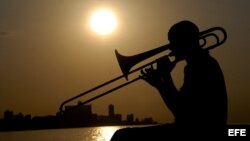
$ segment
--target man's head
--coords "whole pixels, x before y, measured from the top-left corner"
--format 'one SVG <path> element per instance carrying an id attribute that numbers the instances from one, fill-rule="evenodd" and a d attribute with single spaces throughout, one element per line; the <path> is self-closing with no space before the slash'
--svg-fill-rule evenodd
<path id="1" fill-rule="evenodd" d="M 182 21 L 178 23 L 177 23 L 171 27 L 168 33 L 168 38 L 170 42 L 172 53 L 170 54 L 176 57 L 176 59 L 181 60 L 185 59 L 195 52 L 195 51 L 200 49 L 199 42 L 199 30 L 197 26 L 193 23 L 189 21 Z"/>

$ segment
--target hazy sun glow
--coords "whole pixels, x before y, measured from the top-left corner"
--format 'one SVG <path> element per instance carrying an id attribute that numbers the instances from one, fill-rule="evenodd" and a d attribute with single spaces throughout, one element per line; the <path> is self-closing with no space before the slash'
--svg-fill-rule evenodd
<path id="1" fill-rule="evenodd" d="M 91 17 L 90 22 L 90 26 L 93 31 L 102 35 L 106 35 L 112 32 L 116 29 L 117 25 L 117 21 L 114 13 L 111 10 L 104 8 L 102 9 L 98 9 L 100 10 L 95 11 Z"/>

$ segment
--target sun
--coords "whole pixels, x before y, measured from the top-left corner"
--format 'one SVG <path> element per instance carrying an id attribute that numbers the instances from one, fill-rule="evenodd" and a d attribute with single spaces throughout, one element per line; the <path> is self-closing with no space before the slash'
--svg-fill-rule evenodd
<path id="1" fill-rule="evenodd" d="M 95 11 L 92 15 L 90 19 L 90 28 L 95 32 L 101 35 L 107 35 L 111 33 L 116 29 L 117 25 L 117 20 L 115 14 L 111 10 L 106 8 L 102 8 Z"/>

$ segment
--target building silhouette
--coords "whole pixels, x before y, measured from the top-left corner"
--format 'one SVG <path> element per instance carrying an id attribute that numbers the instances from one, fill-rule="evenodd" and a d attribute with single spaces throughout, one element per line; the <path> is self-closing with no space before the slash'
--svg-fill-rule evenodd
<path id="1" fill-rule="evenodd" d="M 150 124 L 154 124 L 158 123 L 152 120 L 154 119 L 150 118 L 146 118 L 141 121 L 138 120 L 138 118 L 134 119 L 134 114 L 128 114 L 126 120 L 122 121 L 122 115 L 120 114 L 115 113 L 115 106 L 112 104 L 108 105 L 107 109 L 108 111 L 108 115 L 99 115 L 92 112 L 92 105 L 84 105 L 80 102 L 79 101 L 77 105 L 69 105 L 65 107 L 65 112 L 63 113 L 58 113 L 54 116 L 52 115 L 40 116 L 36 116 L 32 118 L 31 115 L 24 115 L 21 113 L 19 113 L 15 115 L 13 111 L 7 110 L 4 113 L 4 118 L 0 120 L 0 131 L 24 130 L 39 129 L 47 129 L 62 128 L 81 127 L 98 126 L 121 125 L 127 125 Z"/>
<path id="2" fill-rule="evenodd" d="M 110 117 L 114 116 L 115 112 L 114 110 L 114 106 L 115 105 L 111 104 L 108 106 L 109 110 L 109 115 Z"/>

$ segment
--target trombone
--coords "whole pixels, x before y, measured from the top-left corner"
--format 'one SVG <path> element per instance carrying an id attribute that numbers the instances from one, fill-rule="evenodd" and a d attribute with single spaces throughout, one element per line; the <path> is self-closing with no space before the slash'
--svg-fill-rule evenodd
<path id="1" fill-rule="evenodd" d="M 108 90 L 79 104 L 78 105 L 73 107 L 72 109 L 76 108 L 80 106 L 88 103 L 106 95 L 125 86 L 134 82 L 142 78 L 138 77 L 132 80 L 128 81 L 128 75 L 129 75 L 138 71 L 157 62 L 157 60 L 152 61 L 133 70 L 131 70 L 132 67 L 138 63 L 153 56 L 169 49 L 170 48 L 170 44 L 166 44 L 157 48 L 147 51 L 146 52 L 131 56 L 126 56 L 122 55 L 116 50 L 115 49 L 115 54 L 117 58 L 120 67 L 123 74 L 106 82 L 86 91 L 73 97 L 66 100 L 61 104 L 59 109 L 61 114 L 62 113 L 68 111 L 72 110 L 71 109 L 67 109 L 67 110 L 64 109 L 64 105 L 78 98 L 90 93 L 107 85 L 121 79 L 125 77 L 127 81 L 127 82 L 124 83 L 118 86 Z M 217 47 L 225 42 L 227 38 L 227 34 L 225 30 L 221 27 L 214 27 L 209 29 L 208 29 L 199 33 L 199 38 L 202 42 L 200 46 L 206 50 L 209 50 L 214 48 Z M 204 47 L 206 46 L 208 38 L 209 38 L 212 37 L 216 40 L 216 43 L 205 48 Z M 221 32 L 223 36 L 223 39 L 219 39 L 221 38 L 215 33 L 217 32 Z"/>

